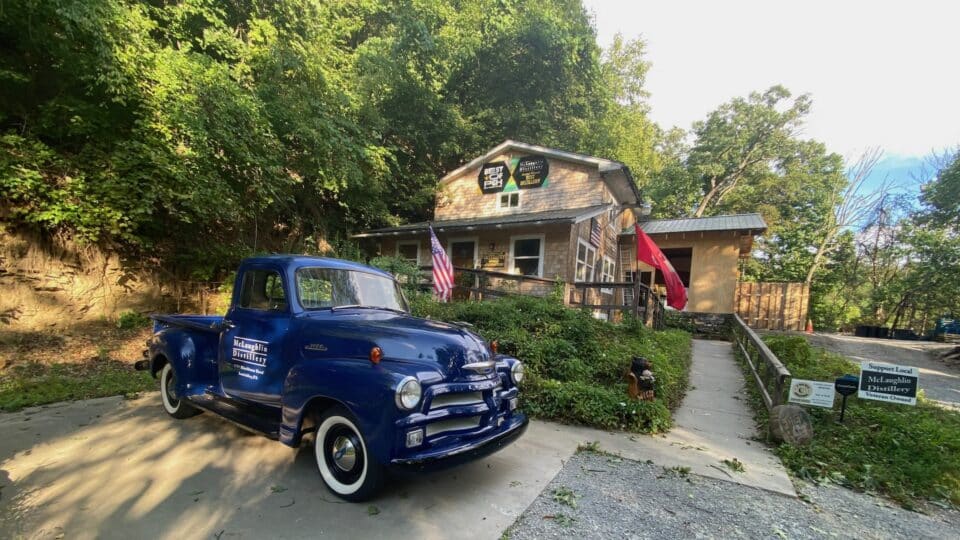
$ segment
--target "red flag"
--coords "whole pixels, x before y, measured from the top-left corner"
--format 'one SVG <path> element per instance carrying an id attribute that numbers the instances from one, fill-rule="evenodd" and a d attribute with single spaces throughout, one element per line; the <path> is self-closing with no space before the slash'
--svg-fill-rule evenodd
<path id="1" fill-rule="evenodd" d="M 637 259 L 661 271 L 663 275 L 667 290 L 667 304 L 675 309 L 682 310 L 687 302 L 686 290 L 679 276 L 669 261 L 660 249 L 646 233 L 640 228 L 639 224 L 635 224 L 635 229 L 637 240 Z"/>

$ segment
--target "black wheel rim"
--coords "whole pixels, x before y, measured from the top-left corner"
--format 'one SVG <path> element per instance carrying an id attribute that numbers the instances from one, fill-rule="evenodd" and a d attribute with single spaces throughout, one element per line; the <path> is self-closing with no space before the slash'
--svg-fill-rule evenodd
<path id="1" fill-rule="evenodd" d="M 358 435 L 349 426 L 342 424 L 337 424 L 327 431 L 323 443 L 323 455 L 328 469 L 337 481 L 346 485 L 351 485 L 358 481 L 364 469 L 364 457 L 363 447 Z"/>
<path id="2" fill-rule="evenodd" d="M 177 408 L 179 405 L 179 401 L 175 394 L 175 389 L 176 379 L 172 368 L 167 371 L 164 387 L 164 391 L 168 402 L 172 408 Z"/>

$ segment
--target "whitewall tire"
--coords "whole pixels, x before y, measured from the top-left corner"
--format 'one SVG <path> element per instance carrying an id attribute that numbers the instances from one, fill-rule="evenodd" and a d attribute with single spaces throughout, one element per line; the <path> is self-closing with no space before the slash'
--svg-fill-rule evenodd
<path id="1" fill-rule="evenodd" d="M 329 489 L 340 498 L 355 502 L 369 499 L 379 490 L 383 479 L 383 468 L 369 456 L 364 438 L 353 416 L 343 406 L 336 406 L 327 410 L 318 418 L 316 436 L 314 447 L 316 463 L 322 479 Z"/>
<path id="2" fill-rule="evenodd" d="M 176 375 L 169 361 L 162 368 L 159 376 L 161 397 L 164 410 L 172 417 L 180 419 L 187 418 L 198 414 L 203 411 L 185 402 L 176 395 Z"/>

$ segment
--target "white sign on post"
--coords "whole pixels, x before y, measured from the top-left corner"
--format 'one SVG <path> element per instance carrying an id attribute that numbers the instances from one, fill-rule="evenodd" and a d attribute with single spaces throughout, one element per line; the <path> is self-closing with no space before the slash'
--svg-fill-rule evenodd
<path id="1" fill-rule="evenodd" d="M 828 408 L 832 408 L 834 403 L 835 391 L 833 383 L 817 381 L 797 379 L 792 379 L 790 388 L 788 401 L 792 403 Z"/>
<path id="2" fill-rule="evenodd" d="M 903 404 L 916 405 L 916 399 L 918 387 L 919 370 L 915 367 L 887 364 L 868 361 L 862 361 L 861 366 L 860 386 L 858 392 L 858 398 Z"/>

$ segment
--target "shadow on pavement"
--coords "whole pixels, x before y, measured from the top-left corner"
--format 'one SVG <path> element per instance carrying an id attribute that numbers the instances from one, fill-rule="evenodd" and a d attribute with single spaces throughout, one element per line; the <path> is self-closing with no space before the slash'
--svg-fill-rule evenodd
<path id="1" fill-rule="evenodd" d="M 133 537 L 175 538 L 243 535 L 297 538 L 315 536 L 385 538 L 399 535 L 432 538 L 448 537 L 454 530 L 462 538 L 496 538 L 523 510 L 560 468 L 560 458 L 543 461 L 531 452 L 514 447 L 490 458 L 442 473 L 395 480 L 376 500 L 363 504 L 343 503 L 324 487 L 315 468 L 312 445 L 291 449 L 276 442 L 244 431 L 209 413 L 178 422 L 163 413 L 156 393 L 133 401 L 109 398 L 0 415 L 0 468 L 4 472 L 0 502 L 0 537 L 128 538 Z"/>

